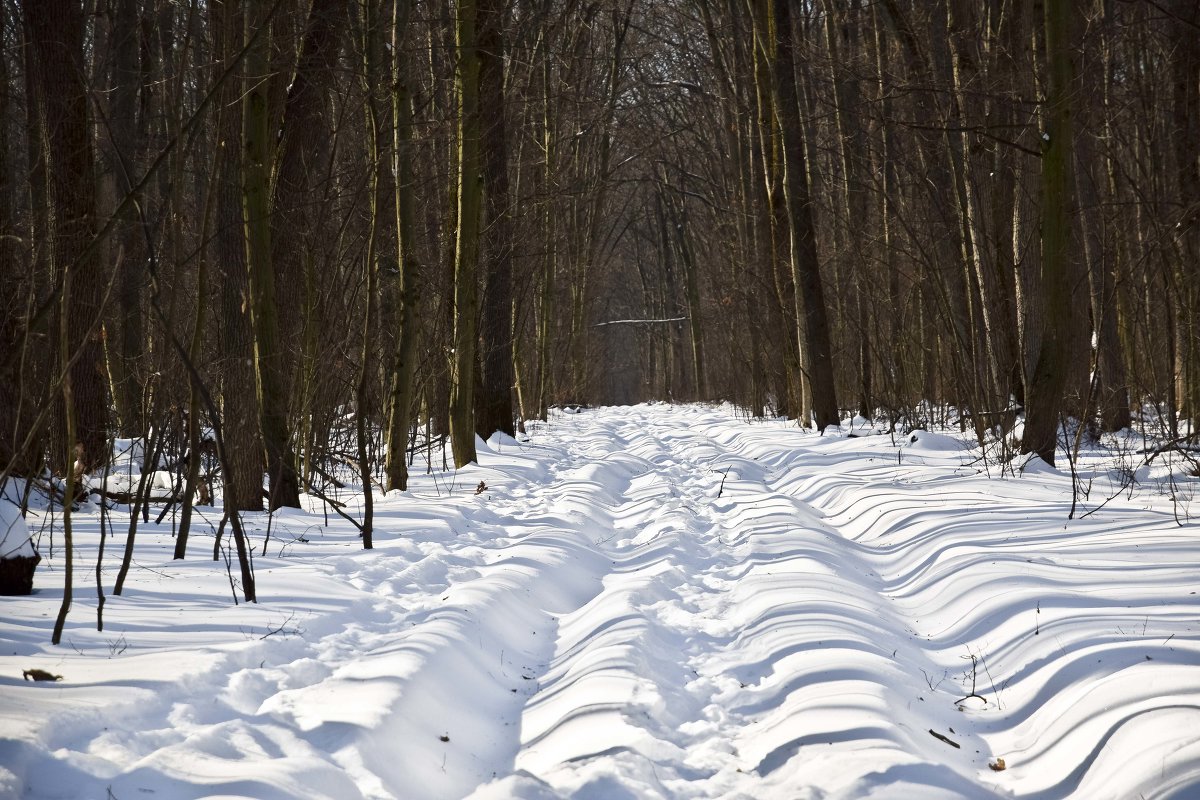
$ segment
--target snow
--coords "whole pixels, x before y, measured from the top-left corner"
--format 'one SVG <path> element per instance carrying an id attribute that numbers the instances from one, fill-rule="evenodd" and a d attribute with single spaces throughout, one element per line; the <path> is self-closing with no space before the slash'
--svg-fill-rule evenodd
<path id="1" fill-rule="evenodd" d="M 0 497 L 0 559 L 7 559 L 23 557 L 34 557 L 36 553 L 31 543 L 27 525 L 21 514 L 19 506 Z"/>
<path id="2" fill-rule="evenodd" d="M 60 647 L 48 644 L 62 589 L 61 541 L 50 548 L 45 510 L 29 513 L 44 559 L 33 597 L 6 599 L 0 630 L 0 797 L 507 798 L 1107 798 L 1200 796 L 1200 553 L 1190 512 L 1195 483 L 1166 465 L 1119 468 L 1103 452 L 1077 467 L 1090 483 L 1079 515 L 1068 521 L 1073 479 L 1063 471 L 1001 469 L 958 434 L 872 435 L 862 420 L 846 424 L 857 436 L 819 436 L 778 421 L 749 423 L 728 408 L 655 406 L 575 410 L 529 426 L 529 442 L 495 438 L 480 450 L 481 464 L 455 473 L 414 475 L 411 492 L 376 499 L 375 551 L 364 551 L 352 525 L 323 511 L 319 499 L 274 517 L 265 554 L 267 515 L 245 516 L 254 546 L 259 603 L 235 605 L 224 563 L 210 561 L 216 514 L 205 508 L 186 561 L 171 561 L 171 520 L 141 527 L 125 595 L 106 598 L 104 632 L 96 631 L 92 574 L 99 537 L 98 509 L 77 512 L 76 602 Z M 103 570 L 110 591 L 127 527 L 113 511 L 117 541 L 109 540 Z M 64 676 L 58 683 L 22 682 L 20 671 L 37 667 Z"/>
<path id="3" fill-rule="evenodd" d="M 111 494 L 126 495 L 137 494 L 142 475 L 130 467 L 123 471 L 112 471 L 103 481 L 95 480 L 91 482 L 95 488 L 103 487 L 104 491 Z M 164 501 L 174 498 L 177 479 L 175 474 L 167 471 L 159 470 L 150 474 L 145 482 L 150 498 L 154 501 Z"/>
<path id="4" fill-rule="evenodd" d="M 926 451 L 936 451 L 953 452 L 967 449 L 967 444 L 960 438 L 949 435 L 936 433 L 924 430 L 915 430 L 908 436 L 909 448 L 913 450 Z"/>

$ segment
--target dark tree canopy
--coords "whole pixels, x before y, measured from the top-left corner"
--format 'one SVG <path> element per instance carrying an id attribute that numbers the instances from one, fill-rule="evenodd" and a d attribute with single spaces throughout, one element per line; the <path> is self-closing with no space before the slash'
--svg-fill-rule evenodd
<path id="1" fill-rule="evenodd" d="M 1073 419 L 1091 431 L 1124 427 L 1143 403 L 1156 404 L 1174 434 L 1200 403 L 1200 12 L 1194 2 L 822 2 L 649 0 L 384 0 L 113 0 L 88 13 L 80 0 L 28 0 L 0 5 L 0 465 L 6 475 L 101 469 L 109 436 L 175 435 L 199 451 L 204 429 L 217 428 L 225 500 L 236 510 L 292 504 L 351 462 L 365 485 L 403 490 L 415 430 L 452 437 L 456 463 L 474 459 L 474 435 L 511 434 L 555 405 L 728 399 L 755 414 L 784 413 L 818 429 L 856 413 L 917 424 L 936 408 L 957 408 L 983 438 L 993 419 L 1027 410 L 1026 449 L 1053 460 L 1060 423 Z M 189 471 L 189 499 L 203 478 Z"/>

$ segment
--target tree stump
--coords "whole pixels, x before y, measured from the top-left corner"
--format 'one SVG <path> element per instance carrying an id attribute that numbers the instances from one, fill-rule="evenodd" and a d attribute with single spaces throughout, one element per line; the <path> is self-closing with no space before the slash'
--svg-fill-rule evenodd
<path id="1" fill-rule="evenodd" d="M 23 595 L 32 594 L 34 569 L 41 559 L 31 540 L 27 526 L 18 506 L 0 498 L 0 596 Z"/>
<path id="2" fill-rule="evenodd" d="M 31 595 L 33 590 L 33 578 L 35 569 L 41 558 L 36 553 L 31 556 L 17 556 L 0 560 L 0 596 Z"/>

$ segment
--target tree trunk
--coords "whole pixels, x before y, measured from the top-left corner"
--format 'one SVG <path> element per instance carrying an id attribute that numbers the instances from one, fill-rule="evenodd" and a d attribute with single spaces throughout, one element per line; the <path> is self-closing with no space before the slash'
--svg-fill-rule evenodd
<path id="1" fill-rule="evenodd" d="M 144 259 L 144 235 L 139 226 L 137 209 L 130 205 L 110 236 L 109 259 L 117 274 L 115 280 L 116 320 L 114 335 L 108 335 L 106 351 L 118 428 L 124 436 L 137 435 L 145 429 L 142 411 L 146 347 L 145 313 L 142 307 L 145 280 Z M 136 0 L 117 0 L 106 40 L 107 57 L 111 60 L 108 75 L 108 111 L 99 132 L 100 149 L 106 163 L 102 182 L 106 211 L 111 211 L 132 188 L 136 170 L 141 161 L 145 138 L 139 124 L 137 106 L 144 73 L 139 62 L 141 43 L 138 30 L 141 21 Z"/>
<path id="2" fill-rule="evenodd" d="M 450 411 L 450 435 L 455 465 L 460 468 L 476 460 L 474 410 L 480 221 L 482 197 L 481 128 L 479 100 L 480 62 L 476 37 L 477 0 L 461 0 L 456 10 L 456 37 L 459 59 L 457 75 L 459 140 L 458 145 L 458 204 L 454 280 L 454 342 L 452 388 Z"/>
<path id="3" fill-rule="evenodd" d="M 790 228 L 792 277 L 797 289 L 797 316 L 802 320 L 807 356 L 806 364 L 811 395 L 813 418 L 818 431 L 840 423 L 833 372 L 832 347 L 815 236 L 815 224 L 809 190 L 795 77 L 794 32 L 791 16 L 790 0 L 774 0 L 776 47 L 775 75 L 779 117 L 783 133 L 785 193 Z"/>
<path id="4" fill-rule="evenodd" d="M 81 446 L 78 459 L 85 473 L 93 470 L 106 460 L 108 408 L 100 318 L 104 284 L 93 240 L 95 232 L 95 175 L 87 108 L 88 101 L 85 80 L 83 7 L 72 0 L 42 0 L 24 5 L 35 56 L 32 66 L 38 85 L 43 114 L 40 125 L 47 165 L 52 246 L 51 253 L 54 272 L 63 277 L 63 312 L 68 318 L 60 328 L 67 336 L 66 348 L 70 358 L 71 404 L 66 413 L 73 416 L 78 441 L 67 443 L 67 453 Z M 71 470 L 70 460 L 63 467 Z"/>
<path id="5" fill-rule="evenodd" d="M 214 260 L 218 270 L 220 314 L 219 343 L 222 355 L 221 388 L 222 416 L 226 457 L 230 469 L 224 473 L 224 506 L 230 511 L 260 511 L 263 507 L 263 446 L 258 419 L 253 332 L 248 304 L 249 288 L 241 194 L 242 81 L 230 79 L 217 91 L 217 138 L 214 168 L 216 173 L 216 225 L 213 238 Z M 231 60 L 242 40 L 243 19 L 240 0 L 209 5 L 215 55 L 221 70 L 232 69 Z"/>
<path id="6" fill-rule="evenodd" d="M 860 110 L 858 88 L 850 73 L 849 54 L 844 52 L 838 37 L 844 37 L 848 45 L 853 44 L 856 27 L 847 18 L 837 22 L 835 5 L 827 0 L 824 5 L 826 38 L 835 90 L 836 109 L 837 155 L 843 178 L 842 194 L 844 201 L 842 209 L 846 222 L 846 229 L 850 232 L 847 255 L 851 261 L 853 291 L 851 301 L 857 329 L 856 333 L 858 408 L 861 417 L 870 418 L 874 411 L 868 303 L 867 295 L 871 282 L 868 275 L 866 253 L 860 244 L 864 237 L 857 235 L 853 227 L 862 224 L 868 219 L 867 195 L 862 184 L 861 158 L 867 151 Z"/>
<path id="7" fill-rule="evenodd" d="M 1106 239 L 1104 216 L 1101 198 L 1102 176 L 1108 172 L 1096 143 L 1106 133 L 1102 118 L 1104 85 L 1107 71 L 1107 58 L 1102 52 L 1098 57 L 1093 49 L 1082 54 L 1090 60 L 1079 65 L 1084 91 L 1080 98 L 1076 161 L 1076 186 L 1079 199 L 1081 228 L 1088 280 L 1092 320 L 1096 341 L 1094 367 L 1095 392 L 1092 401 L 1098 416 L 1101 431 L 1115 432 L 1127 428 L 1131 422 L 1130 399 L 1127 374 L 1121 348 L 1117 315 L 1117 251 Z M 1102 49 L 1106 52 L 1109 20 L 1101 21 Z"/>
<path id="8" fill-rule="evenodd" d="M 948 38 L 953 61 L 953 79 L 956 114 L 963 131 L 957 139 L 962 156 L 960 163 L 962 192 L 960 205 L 970 281 L 976 287 L 979 313 L 973 327 L 982 340 L 976 342 L 976 376 L 980 383 L 977 401 L 985 406 L 978 411 L 998 411 L 1007 403 L 1012 360 L 1007 333 L 1012 327 L 1007 315 L 1001 270 L 995 260 L 1008 254 L 988 244 L 1002 238 L 988 228 L 993 224 L 1006 224 L 1003 216 L 991 212 L 994 207 L 1004 205 L 1010 182 L 1004 179 L 1009 173 L 1003 158 L 998 165 L 992 151 L 996 144 L 983 135 L 991 118 L 999 116 L 998 99 L 985 96 L 985 69 L 980 62 L 986 47 L 995 50 L 995 42 L 988 40 L 972 4 L 966 0 L 953 0 L 949 5 L 947 18 Z M 976 414 L 974 418 L 978 436 L 984 432 L 983 416 Z"/>
<path id="9" fill-rule="evenodd" d="M 1060 418 L 1066 411 L 1064 404 L 1070 359 L 1078 354 L 1071 352 L 1073 315 L 1077 313 L 1071 279 L 1073 258 L 1077 257 L 1072 239 L 1071 211 L 1073 192 L 1073 148 L 1072 98 L 1077 89 L 1071 39 L 1073 6 L 1065 2 L 1047 2 L 1045 8 L 1045 28 L 1048 76 L 1042 165 L 1041 288 L 1047 310 L 1044 321 L 1040 350 L 1030 386 L 1022 451 L 1036 454 L 1050 464 L 1054 464 Z"/>
<path id="10" fill-rule="evenodd" d="M 756 118 L 750 145 L 753 172 L 758 176 L 754 205 L 760 210 L 754 216 L 758 252 L 764 257 L 767 274 L 765 280 L 771 291 L 773 302 L 768 302 L 769 338 L 784 351 L 768 361 L 771 388 L 775 394 L 775 413 L 782 416 L 804 416 L 802 402 L 796 399 L 801 361 L 797 331 L 795 289 L 784 243 L 787 235 L 786 206 L 782 195 L 781 164 L 777 122 L 774 110 L 774 87 L 771 73 L 774 45 L 770 38 L 770 16 L 768 0 L 753 0 L 753 66 Z"/>
<path id="11" fill-rule="evenodd" d="M 543 114 L 542 119 L 542 142 L 544 150 L 544 161 L 542 173 L 542 190 L 544 195 L 541 214 L 545 251 L 542 258 L 542 274 L 539 286 L 536 329 L 537 365 L 537 418 L 543 421 L 547 420 L 548 406 L 553 390 L 553 377 L 550 353 L 554 315 L 553 310 L 557 264 L 556 250 L 557 242 L 556 216 L 549 198 L 553 182 L 554 144 L 555 140 L 552 120 L 550 83 L 552 78 L 552 58 L 544 54 L 542 65 Z"/>
<path id="12" fill-rule="evenodd" d="M 398 339 L 390 377 L 386 469 L 388 490 L 407 490 L 408 477 L 407 456 L 414 392 L 414 379 L 419 327 L 420 299 L 416 284 L 420 270 L 414 238 L 415 210 L 414 193 L 411 96 L 402 64 L 401 47 L 409 22 L 410 3 L 396 2 L 393 10 L 392 71 L 393 144 L 395 207 L 399 271 L 396 290 L 398 309 Z"/>
<path id="13" fill-rule="evenodd" d="M 313 332 L 302 328 L 316 324 L 304 295 L 306 270 L 315 270 L 319 255 L 326 249 L 322 237 L 331 162 L 332 125 L 327 108 L 338 66 L 339 30 L 348 13 L 348 0 L 314 0 L 308 15 L 293 77 L 288 87 L 276 149 L 273 138 L 268 139 L 267 166 L 272 167 L 272 154 L 278 157 L 270 209 L 271 253 L 280 347 L 279 359 L 281 388 L 288 399 L 306 397 L 311 388 L 298 370 L 310 365 L 301 346 Z M 268 78 L 264 93 L 280 83 L 276 78 Z M 269 111 L 266 130 L 273 133 Z"/>
<path id="14" fill-rule="evenodd" d="M 1179 212 L 1174 227 L 1177 232 L 1176 309 L 1176 393 L 1180 417 L 1193 419 L 1192 433 L 1196 430 L 1195 418 L 1200 412 L 1200 154 L 1200 23 L 1200 9 L 1194 0 L 1174 0 L 1171 9 L 1173 132 L 1172 136 L 1179 174 L 1177 191 Z"/>
<path id="15" fill-rule="evenodd" d="M 703 313 L 700 291 L 700 278 L 693 254 L 690 238 L 690 228 L 685 197 L 681 191 L 678 203 L 672 205 L 674 211 L 676 236 L 681 265 L 684 272 L 685 289 L 693 382 L 693 400 L 705 400 L 709 397 L 704 348 L 704 334 Z"/>
<path id="16" fill-rule="evenodd" d="M 389 191 L 387 180 L 390 170 L 388 162 L 388 142 L 394 139 L 388 128 L 389 117 L 375 91 L 374 80 L 376 76 L 390 74 L 390 64 L 385 68 L 384 57 L 386 28 L 376 5 L 368 2 L 361 8 L 363 58 L 361 84 L 365 97 L 363 122 L 366 135 L 366 154 L 368 158 L 368 227 L 363 265 L 365 293 L 363 308 L 357 384 L 355 392 L 355 414 L 358 464 L 364 500 L 360 532 L 364 549 L 373 549 L 374 498 L 370 446 L 370 404 L 372 383 L 377 374 L 375 367 L 375 311 L 381 268 L 379 252 Z M 396 193 L 391 189 L 392 200 Z"/>
<path id="17" fill-rule="evenodd" d="M 483 0 L 478 7 L 479 43 L 480 118 L 485 204 L 484 246 L 485 264 L 481 330 L 480 378 L 479 393 L 475 400 L 476 409 L 475 430 L 485 440 L 497 431 L 514 436 L 512 394 L 513 387 L 512 294 L 513 225 L 508 173 L 508 142 L 504 95 L 503 1 Z"/>
<path id="18" fill-rule="evenodd" d="M 29 265 L 23 264 L 17 245 L 19 238 L 14 210 L 16 194 L 12 163 L 10 128 L 4 124 L 0 129 L 0 342 L 5 343 L 8 351 L 0 355 L 0 473 L 28 476 L 36 469 L 23 452 L 22 445 L 27 433 L 27 421 L 21 419 L 21 409 L 32 405 L 33 382 L 22 381 L 22 366 L 27 356 L 27 324 L 24 312 L 33 283 L 27 273 Z M 0 120 L 7 120 L 13 111 L 9 87 L 10 75 L 7 58 L 0 58 Z M 10 21 L 8 10 L 0 8 L 0 41 L 4 41 L 9 33 Z M 16 565 L 0 561 L 0 568 L 16 569 Z"/>
<path id="19" fill-rule="evenodd" d="M 284 356 L 280 340 L 274 276 L 271 261 L 271 231 L 269 205 L 270 168 L 267 91 L 267 65 L 265 37 L 260 37 L 247 52 L 243 108 L 243 145 L 242 182 L 246 255 L 249 272 L 249 303 L 254 334 L 254 359 L 258 406 L 270 480 L 269 509 L 275 510 L 283 506 L 299 507 L 299 491 L 287 422 L 284 375 Z M 246 14 L 245 42 L 249 43 L 256 14 Z M 254 1 L 252 8 L 263 4 Z"/>

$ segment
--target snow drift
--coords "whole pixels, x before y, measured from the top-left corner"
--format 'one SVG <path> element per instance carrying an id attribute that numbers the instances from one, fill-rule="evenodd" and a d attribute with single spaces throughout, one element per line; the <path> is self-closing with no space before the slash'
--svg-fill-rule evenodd
<path id="1" fill-rule="evenodd" d="M 1195 797 L 1200 791 L 1199 554 L 1190 505 L 1194 484 L 1126 484 L 1101 451 L 1081 472 L 1089 482 L 1085 517 L 1069 520 L 1072 478 L 1055 471 L 1012 475 L 950 435 L 821 437 L 776 422 L 750 424 L 724 409 L 655 406 L 560 414 L 524 443 L 494 440 L 469 470 L 415 477 L 411 493 L 377 499 L 376 551 L 364 552 L 351 525 L 323 514 L 320 501 L 275 516 L 249 515 L 260 603 L 235 605 L 224 563 L 206 560 L 213 542 L 199 529 L 188 561 L 171 561 L 171 522 L 143 527 L 125 596 L 107 598 L 104 632 L 94 630 L 94 590 L 80 588 L 62 648 L 49 645 L 49 623 L 61 595 L 61 544 L 51 553 L 45 511 L 30 514 L 46 560 L 34 597 L 6 600 L 0 627 L 0 797 L 651 798 L 1056 798 Z M 76 516 L 80 560 L 94 564 L 100 520 L 94 509 Z M 19 678 L 31 666 L 64 675 L 59 683 L 33 684 Z M 108 589 L 117 563 L 110 547 L 102 572 Z"/>

